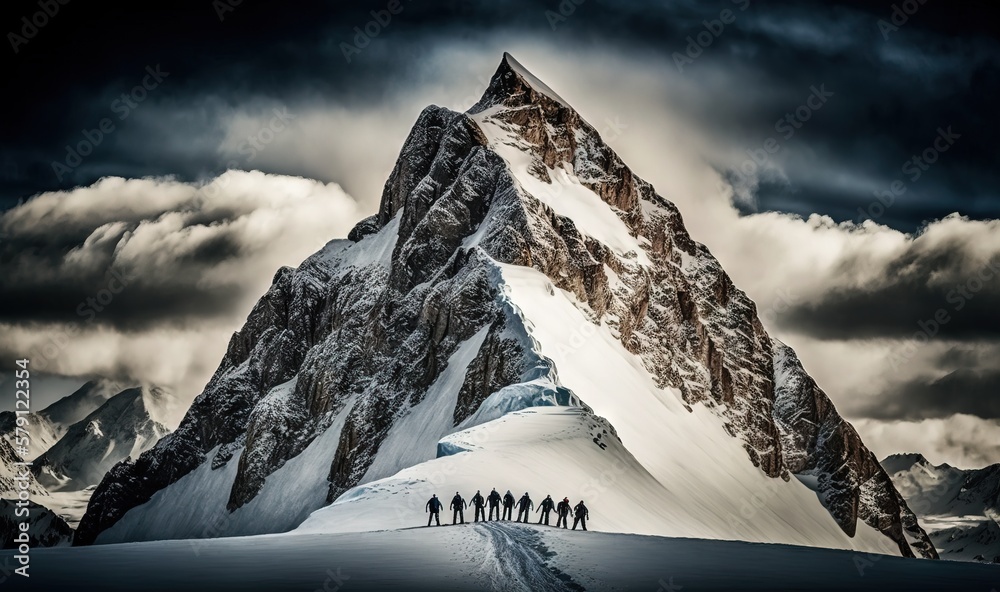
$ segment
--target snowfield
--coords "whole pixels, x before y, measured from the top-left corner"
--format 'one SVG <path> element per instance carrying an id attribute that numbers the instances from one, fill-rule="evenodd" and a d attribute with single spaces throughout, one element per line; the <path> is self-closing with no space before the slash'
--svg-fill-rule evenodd
<path id="1" fill-rule="evenodd" d="M 499 590 L 503 591 L 622 590 L 674 591 L 727 590 L 970 590 L 988 592 L 1000 583 L 1000 567 L 974 564 L 910 559 L 833 550 L 727 541 L 684 539 L 574 531 L 505 522 L 346 534 L 272 535 L 191 541 L 167 541 L 74 548 L 37 549 L 31 552 L 30 579 L 9 575 L 4 590 L 58 590 L 149 591 L 204 590 L 242 592 L 271 590 L 313 592 L 319 590 Z M 13 566 L 12 551 L 0 553 L 1 564 Z"/>

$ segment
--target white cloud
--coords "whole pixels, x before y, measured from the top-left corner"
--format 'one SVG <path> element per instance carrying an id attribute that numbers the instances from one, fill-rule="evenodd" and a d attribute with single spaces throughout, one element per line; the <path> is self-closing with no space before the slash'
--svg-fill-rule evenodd
<path id="1" fill-rule="evenodd" d="M 880 460 L 893 453 L 908 452 L 919 452 L 935 464 L 946 463 L 962 468 L 980 468 L 1000 461 L 1000 422 L 962 414 L 956 414 L 947 418 L 911 421 L 886 422 L 871 420 L 859 420 L 852 422 L 865 442 Z"/>
<path id="2" fill-rule="evenodd" d="M 221 359 L 231 333 L 240 327 L 253 304 L 265 292 L 277 268 L 296 265 L 333 238 L 344 237 L 361 216 L 357 204 L 339 186 L 301 178 L 266 174 L 256 171 L 230 171 L 206 184 L 183 183 L 168 179 L 104 179 L 88 187 L 41 195 L 3 214 L 0 226 L 12 241 L 23 239 L 25 233 L 50 237 L 53 243 L 82 229 L 80 242 L 56 259 L 38 259 L 28 266 L 7 269 L 7 281 L 36 281 L 42 276 L 73 284 L 79 278 L 101 278 L 108 267 L 122 270 L 130 280 L 124 291 L 93 317 L 95 321 L 14 323 L 0 325 L 4 351 L 35 352 L 47 372 L 70 376 L 101 376 L 122 378 L 169 388 L 177 397 L 173 420 L 199 392 Z M 130 289 L 154 296 L 159 292 L 194 301 L 184 306 L 195 309 L 209 299 L 232 298 L 191 320 L 159 317 L 153 303 L 146 310 L 130 311 L 124 323 L 105 323 L 106 317 L 117 314 Z M 224 253 L 203 255 L 200 251 L 213 248 L 218 241 L 224 242 Z M 147 314 L 152 323 L 130 325 L 131 319 Z M 60 311 L 73 320 L 74 309 Z"/>

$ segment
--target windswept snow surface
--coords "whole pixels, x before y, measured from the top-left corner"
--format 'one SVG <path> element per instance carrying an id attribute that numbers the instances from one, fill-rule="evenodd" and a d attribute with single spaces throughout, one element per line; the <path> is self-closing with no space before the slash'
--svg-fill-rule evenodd
<path id="1" fill-rule="evenodd" d="M 345 590 L 521 590 L 525 591 L 614 590 L 859 590 L 991 590 L 1000 579 L 1000 569 L 994 566 L 913 559 L 822 549 L 713 540 L 681 539 L 591 532 L 587 533 L 509 523 L 486 524 L 346 534 L 287 534 L 191 541 L 166 541 L 70 548 L 32 549 L 29 578 L 8 575 L 4 590 L 59 590 L 148 591 L 207 590 L 227 592 Z M 0 552 L 0 564 L 14 566 L 13 551 Z"/>
<path id="2" fill-rule="evenodd" d="M 627 351 L 605 323 L 591 329 L 584 347 L 573 347 L 572 329 L 585 327 L 589 321 L 571 293 L 551 288 L 551 282 L 542 274 L 530 268 L 500 264 L 508 297 L 532 324 L 531 334 L 556 367 L 561 382 L 615 427 L 626 448 L 666 491 L 659 504 L 670 509 L 665 521 L 654 527 L 646 517 L 643 530 L 621 529 L 630 532 L 646 532 L 679 536 L 707 536 L 728 538 L 733 532 L 749 541 L 776 542 L 843 548 L 876 549 L 891 553 L 899 553 L 890 540 L 868 527 L 859 527 L 857 537 L 849 538 L 826 512 L 817 512 L 817 496 L 799 482 L 768 478 L 748 460 L 739 442 L 726 433 L 720 417 L 699 405 L 688 412 L 676 391 L 658 388 L 639 357 Z"/>

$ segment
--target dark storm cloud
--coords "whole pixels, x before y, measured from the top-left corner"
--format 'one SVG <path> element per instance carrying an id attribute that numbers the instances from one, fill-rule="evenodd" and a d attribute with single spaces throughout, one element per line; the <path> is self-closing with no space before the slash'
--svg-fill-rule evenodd
<path id="1" fill-rule="evenodd" d="M 291 105 L 311 97 L 350 108 L 404 92 L 428 74 L 418 66 L 435 45 L 447 42 L 475 44 L 477 38 L 491 34 L 529 37 L 570 55 L 577 48 L 608 44 L 659 61 L 663 68 L 675 71 L 674 58 L 727 9 L 736 16 L 683 72 L 695 85 L 713 90 L 711 101 L 698 92 L 687 107 L 705 131 L 722 137 L 740 153 L 775 135 L 774 123 L 801 103 L 812 85 L 826 84 L 836 95 L 787 140 L 769 165 L 779 169 L 784 183 L 757 196 L 755 209 L 828 214 L 839 220 L 855 219 L 872 204 L 875 194 L 900 176 L 902 163 L 928 146 L 938 127 L 951 125 L 963 135 L 959 142 L 875 220 L 908 230 L 957 210 L 974 217 L 998 217 L 997 156 L 989 130 L 994 118 L 992 100 L 1000 89 L 994 32 L 973 6 L 956 11 L 928 2 L 885 40 L 877 21 L 890 18 L 891 6 L 854 3 L 675 2 L 652 6 L 644 2 L 476 2 L 461 0 L 429 4 L 402 0 L 402 11 L 348 62 L 343 49 L 388 2 L 336 3 L 308 1 L 272 5 L 245 1 L 219 17 L 211 1 L 151 2 L 117 13 L 86 5 L 69 6 L 12 59 L 14 92 L 0 143 L 1 195 L 8 203 L 41 190 L 89 184 L 104 174 L 132 176 L 173 174 L 188 181 L 223 171 L 230 155 L 218 153 L 220 115 L 258 98 Z M 171 74 L 77 167 L 60 182 L 50 164 L 66 157 L 66 148 L 110 114 L 115 100 L 141 82 L 145 67 L 158 64 Z M 816 180 L 817 169 L 831 178 L 858 176 L 866 181 L 837 188 Z M 36 5 L 26 2 L 8 7 L 10 24 Z M 741 164 L 739 159 L 714 163 L 721 171 Z M 292 169 L 272 165 L 271 173 L 303 173 Z"/>
<path id="2" fill-rule="evenodd" d="M 919 333 L 944 339 L 1000 338 L 1000 318 L 996 315 L 1000 302 L 1000 257 L 991 265 L 984 265 L 980 271 L 966 275 L 956 274 L 949 261 L 961 257 L 962 253 L 941 253 L 937 260 L 894 261 L 887 268 L 885 281 L 865 287 L 833 288 L 818 299 L 796 305 L 779 319 L 785 329 L 803 332 L 822 339 L 912 338 Z M 943 274 L 948 276 L 948 280 L 931 282 L 931 278 Z M 899 265 L 913 266 L 901 275 Z"/>
<path id="3" fill-rule="evenodd" d="M 355 203 L 337 187 L 309 180 L 267 176 L 260 173 L 231 172 L 205 186 L 155 179 L 130 180 L 110 179 L 69 192 L 44 194 L 0 215 L 0 325 L 13 326 L 82 324 L 131 333 L 166 328 L 182 328 L 231 318 L 243 311 L 248 299 L 257 297 L 279 264 L 295 264 L 330 237 L 326 234 L 337 228 L 340 235 L 356 221 Z M 274 242 L 294 229 L 296 239 Z"/>
<path id="4" fill-rule="evenodd" d="M 961 368 L 935 379 L 917 378 L 891 387 L 877 399 L 873 399 L 854 411 L 860 415 L 881 420 L 916 420 L 932 418 L 945 418 L 957 413 L 972 415 L 988 419 L 1000 419 L 1000 370 L 993 369 L 983 370 Z"/>
<path id="5" fill-rule="evenodd" d="M 245 288 L 241 282 L 204 286 L 204 276 L 221 263 L 244 257 L 242 241 L 235 231 L 216 235 L 177 254 L 172 264 L 173 274 L 141 274 L 140 270 L 115 268 L 114 253 L 121 237 L 135 229 L 137 225 L 123 226 L 115 239 L 89 249 L 90 265 L 67 269 L 71 251 L 81 247 L 83 241 L 74 244 L 62 237 L 54 236 L 52 247 L 33 250 L 16 238 L 0 243 L 0 273 L 9 280 L 0 284 L 0 323 L 22 323 L 26 321 L 45 323 L 74 323 L 98 321 L 103 325 L 126 331 L 148 330 L 152 327 L 176 326 L 230 315 L 235 302 L 240 302 Z"/>

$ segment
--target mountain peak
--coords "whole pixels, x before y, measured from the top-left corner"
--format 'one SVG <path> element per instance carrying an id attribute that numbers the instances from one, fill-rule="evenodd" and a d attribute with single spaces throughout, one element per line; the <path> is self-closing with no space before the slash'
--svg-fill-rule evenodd
<path id="1" fill-rule="evenodd" d="M 891 475 L 895 474 L 901 471 L 907 471 L 918 465 L 925 466 L 933 466 L 922 454 L 916 453 L 899 453 L 888 456 L 880 463 L 887 472 Z"/>
<path id="2" fill-rule="evenodd" d="M 157 442 L 169 430 L 153 419 L 147 407 L 147 392 L 151 388 L 138 386 L 123 390 L 105 401 L 80 421 L 70 426 L 65 435 L 47 451 L 35 460 L 34 472 L 38 481 L 50 491 L 76 491 L 98 484 L 115 463 L 129 457 L 134 458 Z"/>
<path id="3" fill-rule="evenodd" d="M 522 106 L 526 104 L 545 104 L 554 107 L 570 108 L 567 102 L 539 78 L 533 74 L 509 53 L 504 52 L 501 62 L 492 78 L 489 86 L 478 103 L 469 110 L 470 113 L 477 113 L 497 105 L 512 107 Z"/>

